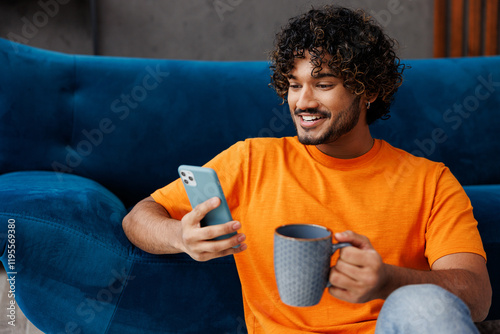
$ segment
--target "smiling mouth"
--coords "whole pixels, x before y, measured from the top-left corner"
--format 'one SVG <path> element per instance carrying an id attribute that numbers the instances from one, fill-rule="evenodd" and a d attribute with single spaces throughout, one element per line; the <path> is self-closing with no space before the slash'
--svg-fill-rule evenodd
<path id="1" fill-rule="evenodd" d="M 306 128 L 312 128 L 318 125 L 324 121 L 325 120 L 329 118 L 329 115 L 325 113 L 304 113 L 303 110 L 301 114 L 301 112 L 295 112 L 295 116 L 298 117 L 301 127 Z"/>
<path id="2" fill-rule="evenodd" d="M 298 116 L 302 118 L 302 121 L 309 123 L 312 123 L 320 119 L 325 118 L 325 117 L 318 115 L 300 115 Z"/>

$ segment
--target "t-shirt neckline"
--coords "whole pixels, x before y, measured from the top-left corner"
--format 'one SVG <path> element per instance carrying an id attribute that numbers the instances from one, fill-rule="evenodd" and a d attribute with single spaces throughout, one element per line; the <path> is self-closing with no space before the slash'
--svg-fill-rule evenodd
<path id="1" fill-rule="evenodd" d="M 370 150 L 364 154 L 358 157 L 350 159 L 343 159 L 332 157 L 320 151 L 316 146 L 312 145 L 305 145 L 305 148 L 316 161 L 325 166 L 330 168 L 346 170 L 355 169 L 361 167 L 365 165 L 373 159 L 379 152 L 382 146 L 383 141 L 378 139 L 374 139 L 374 144 Z"/>

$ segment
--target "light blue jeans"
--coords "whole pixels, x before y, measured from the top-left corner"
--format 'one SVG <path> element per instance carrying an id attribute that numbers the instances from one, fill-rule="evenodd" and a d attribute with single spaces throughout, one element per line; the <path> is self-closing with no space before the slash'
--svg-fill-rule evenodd
<path id="1" fill-rule="evenodd" d="M 419 285 L 408 285 L 394 291 L 386 300 L 378 317 L 375 334 L 388 334 L 403 333 L 407 334 L 420 333 L 430 334 L 433 333 L 445 334 L 450 333 L 456 334 L 475 333 L 480 333 L 471 318 L 469 309 L 461 299 L 444 289 L 438 286 L 430 284 L 423 284 Z"/>

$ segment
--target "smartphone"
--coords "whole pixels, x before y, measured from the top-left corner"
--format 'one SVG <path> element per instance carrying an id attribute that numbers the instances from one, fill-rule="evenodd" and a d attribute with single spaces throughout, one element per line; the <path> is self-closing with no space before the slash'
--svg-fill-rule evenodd
<path id="1" fill-rule="evenodd" d="M 207 213 L 205 217 L 201 221 L 201 227 L 227 223 L 233 220 L 223 192 L 216 172 L 212 168 L 185 165 L 181 165 L 178 169 L 179 174 L 193 209 L 199 204 L 213 197 L 218 197 L 222 203 L 218 207 Z M 219 240 L 226 239 L 236 234 L 236 232 L 232 233 L 215 238 L 214 240 Z"/>

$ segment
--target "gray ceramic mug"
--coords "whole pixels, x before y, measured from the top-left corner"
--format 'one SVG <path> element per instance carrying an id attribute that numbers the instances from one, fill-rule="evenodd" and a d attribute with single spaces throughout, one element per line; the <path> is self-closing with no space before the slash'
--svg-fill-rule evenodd
<path id="1" fill-rule="evenodd" d="M 332 244 L 332 231 L 324 226 L 306 224 L 283 225 L 275 229 L 274 236 L 274 261 L 275 275 L 280 297 L 283 302 L 290 306 L 313 306 L 319 302 L 328 283 L 331 257 L 336 250 L 351 245 L 350 243 L 342 243 Z"/>

